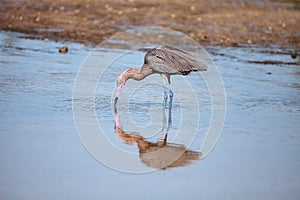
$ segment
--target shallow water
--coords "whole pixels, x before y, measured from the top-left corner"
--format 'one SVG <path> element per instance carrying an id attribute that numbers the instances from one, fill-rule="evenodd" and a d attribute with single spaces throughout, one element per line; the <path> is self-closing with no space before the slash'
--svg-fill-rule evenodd
<path id="1" fill-rule="evenodd" d="M 207 49 L 221 73 L 225 86 L 227 98 L 226 119 L 222 134 L 214 150 L 206 158 L 195 161 L 190 164 L 150 173 L 135 175 L 114 170 L 95 160 L 86 150 L 81 143 L 74 125 L 72 111 L 72 92 L 77 72 L 88 54 L 93 49 L 70 43 L 64 43 L 26 39 L 22 34 L 7 32 L 0 32 L 1 55 L 0 66 L 0 171 L 0 191 L 2 199 L 141 199 L 267 199 L 300 199 L 300 189 L 300 139 L 299 126 L 300 98 L 299 86 L 300 72 L 299 65 L 288 64 L 296 61 L 286 54 L 269 54 L 273 49 L 259 47 L 247 48 L 229 48 L 211 47 Z M 154 79 L 159 77 L 153 76 L 154 83 L 142 84 L 126 104 L 125 93 L 118 103 L 118 115 L 126 133 L 135 132 L 152 142 L 156 142 L 158 131 L 163 127 L 161 107 L 163 99 L 163 91 L 160 82 Z M 143 61 L 144 52 L 130 52 L 110 65 L 114 67 L 104 71 L 108 74 L 101 77 L 97 86 L 95 104 L 96 115 L 106 137 L 117 147 L 136 154 L 137 158 L 134 162 L 139 162 L 141 166 L 149 167 L 139 157 L 137 146 L 125 144 L 123 139 L 118 137 L 114 128 L 115 120 L 111 97 L 114 92 L 116 78 L 120 72 L 130 66 L 140 65 Z M 195 91 L 200 107 L 199 129 L 192 145 L 187 147 L 189 151 L 199 152 L 206 128 L 209 124 L 210 112 L 210 100 L 203 81 L 196 73 L 187 77 Z M 185 92 L 177 85 L 174 77 L 174 88 L 175 97 L 172 112 L 172 125 L 169 131 L 168 139 L 171 143 L 179 127 L 182 111 L 192 112 L 190 99 L 186 99 L 186 103 L 180 104 L 175 96 Z M 248 61 L 281 60 L 287 64 L 273 65 L 260 65 Z M 98 57 L 110 55 L 124 50 L 112 49 L 99 49 Z M 63 45 L 68 45 L 70 51 L 66 54 L 59 54 L 57 49 Z M 136 128 L 129 125 L 127 115 L 136 123 Z M 94 105 L 85 104 L 83 108 L 87 111 L 92 110 Z M 179 138 L 175 144 L 186 144 L 185 138 Z M 144 129 L 149 122 L 153 125 L 150 129 Z M 153 111 L 158 119 L 150 119 Z M 130 91 L 130 83 L 126 91 Z M 187 125 L 182 127 L 189 130 Z"/>

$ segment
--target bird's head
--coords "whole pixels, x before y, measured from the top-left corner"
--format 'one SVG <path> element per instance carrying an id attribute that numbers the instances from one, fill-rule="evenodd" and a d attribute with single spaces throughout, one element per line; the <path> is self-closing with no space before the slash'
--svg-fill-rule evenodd
<path id="1" fill-rule="evenodd" d="M 117 102 L 117 101 L 122 90 L 125 85 L 125 84 L 128 79 L 130 79 L 134 78 L 134 75 L 140 70 L 136 68 L 130 68 L 126 70 L 121 74 L 120 74 L 117 80 L 117 86 L 115 100 L 115 106 Z"/>

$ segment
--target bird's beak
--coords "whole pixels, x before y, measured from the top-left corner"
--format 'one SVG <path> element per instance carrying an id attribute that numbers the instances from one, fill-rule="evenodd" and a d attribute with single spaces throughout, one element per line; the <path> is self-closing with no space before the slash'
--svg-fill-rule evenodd
<path id="1" fill-rule="evenodd" d="M 119 97 L 120 94 L 122 89 L 122 84 L 120 84 L 117 88 L 116 93 L 116 97 Z"/>
<path id="2" fill-rule="evenodd" d="M 115 102 L 115 106 L 117 102 L 120 94 L 122 90 L 122 85 L 121 84 L 117 87 L 116 91 Z"/>

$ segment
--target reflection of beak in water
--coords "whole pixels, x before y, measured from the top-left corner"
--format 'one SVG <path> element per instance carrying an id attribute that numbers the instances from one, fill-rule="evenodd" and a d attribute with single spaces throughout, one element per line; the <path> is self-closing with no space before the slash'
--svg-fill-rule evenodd
<path id="1" fill-rule="evenodd" d="M 167 140 L 168 132 L 170 128 L 172 122 L 171 117 L 171 109 L 168 109 L 169 113 L 169 117 L 166 130 L 165 129 L 166 119 L 165 110 L 163 108 L 163 126 L 161 131 L 161 135 L 160 139 L 156 142 L 152 142 L 145 140 L 145 138 L 135 132 L 127 133 L 124 131 L 119 118 L 116 107 L 115 106 L 114 112 L 115 110 L 115 121 L 114 130 L 118 137 L 123 140 L 126 144 L 130 145 L 134 145 L 136 143 L 139 149 L 139 154 L 141 161 L 149 167 L 160 169 L 165 169 L 173 167 L 185 166 L 200 158 L 201 154 L 200 152 L 191 151 L 186 149 L 184 145 L 168 143 Z M 164 135 L 164 130 L 165 130 L 165 134 Z"/>

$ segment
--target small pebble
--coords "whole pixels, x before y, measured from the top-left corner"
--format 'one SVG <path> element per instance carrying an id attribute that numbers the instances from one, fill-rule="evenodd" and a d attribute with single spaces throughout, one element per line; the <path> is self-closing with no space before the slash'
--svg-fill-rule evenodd
<path id="1" fill-rule="evenodd" d="M 64 46 L 59 49 L 59 53 L 67 53 L 68 51 L 68 47 L 66 46 Z"/>

